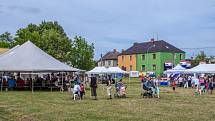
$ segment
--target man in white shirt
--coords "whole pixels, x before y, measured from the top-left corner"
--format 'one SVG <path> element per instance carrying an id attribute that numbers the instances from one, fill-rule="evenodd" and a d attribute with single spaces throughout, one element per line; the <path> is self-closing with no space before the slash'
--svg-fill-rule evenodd
<path id="1" fill-rule="evenodd" d="M 76 84 L 75 86 L 74 84 L 73 93 L 73 94 L 77 94 L 80 95 L 80 89 L 81 91 L 80 86 L 81 85 Z"/>

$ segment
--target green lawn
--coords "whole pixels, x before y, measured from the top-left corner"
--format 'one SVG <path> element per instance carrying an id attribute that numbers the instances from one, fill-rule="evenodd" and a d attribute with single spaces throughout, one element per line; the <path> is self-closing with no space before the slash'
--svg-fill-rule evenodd
<path id="1" fill-rule="evenodd" d="M 30 91 L 11 91 L 0 94 L 0 121 L 3 120 L 34 121 L 40 120 L 45 121 L 68 121 L 72 120 L 77 121 L 97 121 L 95 120 L 104 121 L 119 121 L 117 120 L 126 121 L 151 121 L 149 120 L 158 121 L 215 121 L 215 95 L 193 96 L 193 89 L 187 89 L 177 88 L 177 93 L 173 93 L 170 87 L 161 88 L 161 99 L 144 99 L 140 97 L 141 90 L 140 85 L 136 79 L 130 82 L 132 83 L 127 83 L 127 88 L 128 98 L 124 99 L 119 99 L 107 100 L 106 94 L 106 90 L 105 85 L 99 85 L 99 101 L 91 100 L 89 90 L 88 90 L 84 101 L 73 101 L 70 95 L 66 92 L 36 92 L 33 96 Z"/>

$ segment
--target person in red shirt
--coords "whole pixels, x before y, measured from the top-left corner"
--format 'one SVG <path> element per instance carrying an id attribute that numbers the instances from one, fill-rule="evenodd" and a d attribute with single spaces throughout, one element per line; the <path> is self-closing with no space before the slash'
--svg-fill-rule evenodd
<path id="1" fill-rule="evenodd" d="M 172 85 L 173 92 L 175 92 L 176 88 L 176 81 L 174 80 L 172 80 L 171 87 Z"/>
<path id="2" fill-rule="evenodd" d="M 85 91 L 86 92 L 84 84 L 81 84 L 80 87 L 80 99 L 83 100 L 83 95 L 85 95 Z"/>

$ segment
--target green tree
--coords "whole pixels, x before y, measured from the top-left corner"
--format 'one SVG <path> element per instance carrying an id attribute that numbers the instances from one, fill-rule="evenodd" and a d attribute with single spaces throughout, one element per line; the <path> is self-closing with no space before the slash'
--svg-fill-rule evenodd
<path id="1" fill-rule="evenodd" d="M 196 66 L 201 62 L 208 62 L 208 59 L 205 53 L 203 51 L 201 52 L 196 56 L 194 60 L 192 60 L 192 65 L 193 67 Z"/>
<path id="2" fill-rule="evenodd" d="M 93 60 L 94 54 L 94 46 L 93 44 L 89 45 L 85 39 L 80 36 L 76 36 L 72 42 L 72 46 L 71 51 L 69 55 L 70 59 L 70 64 L 75 67 L 85 70 L 89 70 L 93 68 L 95 65 Z"/>
<path id="3" fill-rule="evenodd" d="M 65 33 L 63 28 L 57 23 L 59 22 L 49 22 L 43 21 L 42 23 L 38 25 L 34 24 L 29 24 L 26 28 L 22 28 L 17 31 L 14 40 L 11 45 L 14 46 L 19 44 L 20 45 L 24 43 L 29 40 L 33 42 L 35 44 L 40 48 L 57 59 L 63 62 L 65 62 L 71 65 L 71 66 L 85 70 L 88 70 L 94 67 L 93 57 L 94 55 L 94 45 L 92 44 L 88 44 L 86 40 L 80 36 L 78 37 L 76 36 L 73 41 L 67 37 L 66 33 Z"/>
<path id="4" fill-rule="evenodd" d="M 3 48 L 9 48 L 11 44 L 12 40 L 13 42 L 13 38 L 12 35 L 8 32 L 6 32 L 0 35 L 0 47 Z"/>
<path id="5" fill-rule="evenodd" d="M 9 42 L 13 41 L 13 37 L 12 36 L 9 32 L 6 32 L 0 35 L 0 41 Z"/>
<path id="6" fill-rule="evenodd" d="M 43 21 L 41 24 L 37 25 L 33 24 L 29 24 L 26 28 L 23 28 L 19 29 L 16 33 L 16 37 L 13 39 L 15 40 L 12 45 L 14 46 L 19 44 L 20 45 L 24 43 L 29 40 L 33 42 L 35 44 L 40 48 L 57 59 L 61 61 L 66 62 L 68 61 L 66 56 L 69 54 L 66 54 L 70 51 L 71 43 L 71 42 L 64 31 L 62 27 L 56 22 L 47 22 Z"/>
<path id="7" fill-rule="evenodd" d="M 0 48 L 9 48 L 10 47 L 10 43 L 4 41 L 0 41 Z"/>

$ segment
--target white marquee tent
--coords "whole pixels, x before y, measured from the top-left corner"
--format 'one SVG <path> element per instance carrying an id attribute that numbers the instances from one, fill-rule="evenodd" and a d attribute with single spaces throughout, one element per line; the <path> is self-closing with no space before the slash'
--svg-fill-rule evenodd
<path id="1" fill-rule="evenodd" d="M 187 69 L 183 67 L 179 64 L 177 66 L 172 69 L 168 70 L 164 72 L 165 74 L 176 73 L 181 73 L 185 71 Z"/>
<path id="2" fill-rule="evenodd" d="M 20 46 L 16 46 L 0 56 L 0 72 L 26 72 L 30 73 L 47 72 L 74 72 L 79 71 L 79 69 L 73 68 L 59 61 L 46 53 L 29 41 L 27 41 L 27 42 Z M 2 90 L 2 82 L 1 84 L 1 92 Z M 32 87 L 33 87 L 33 83 L 32 82 Z M 33 88 L 32 89 L 32 94 L 33 92 Z"/>
<path id="3" fill-rule="evenodd" d="M 123 70 L 118 67 L 109 67 L 108 69 L 108 73 L 117 74 L 128 74 L 130 73 Z"/>
<path id="4" fill-rule="evenodd" d="M 199 64 L 199 65 L 191 69 L 185 70 L 184 73 L 200 73 L 198 74 L 203 73 L 215 73 L 215 64 Z"/>
<path id="5" fill-rule="evenodd" d="M 85 73 L 90 74 L 104 74 L 108 72 L 108 69 L 105 67 L 95 67 L 95 68 Z"/>
<path id="6" fill-rule="evenodd" d="M 79 71 L 79 69 L 73 68 L 59 61 L 46 53 L 32 43 L 33 42 L 28 41 L 22 45 L 10 50 L 1 56 L 0 57 L 0 72 L 74 72 Z"/>
<path id="7" fill-rule="evenodd" d="M 118 67 L 108 67 L 110 68 L 102 67 L 96 67 L 90 71 L 87 72 L 87 74 L 120 74 L 118 73 L 122 74 L 126 74 L 129 72 L 124 71 Z"/>

